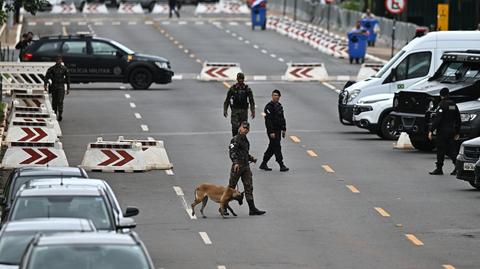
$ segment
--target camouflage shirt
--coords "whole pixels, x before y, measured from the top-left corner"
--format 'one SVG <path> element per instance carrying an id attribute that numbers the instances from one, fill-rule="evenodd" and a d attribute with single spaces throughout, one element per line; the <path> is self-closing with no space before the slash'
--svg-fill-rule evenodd
<path id="1" fill-rule="evenodd" d="M 51 84 L 55 86 L 59 86 L 62 85 L 67 84 L 67 88 L 70 88 L 70 75 L 68 69 L 64 65 L 58 64 L 53 65 L 55 66 L 50 67 L 47 71 L 44 81 L 45 85 L 47 85 L 51 79 L 52 83 Z"/>
<path id="2" fill-rule="evenodd" d="M 230 158 L 233 164 L 249 165 L 249 161 L 253 161 L 253 157 L 249 154 L 249 149 L 250 145 L 246 135 L 238 134 L 232 138 L 229 147 L 229 152 Z"/>

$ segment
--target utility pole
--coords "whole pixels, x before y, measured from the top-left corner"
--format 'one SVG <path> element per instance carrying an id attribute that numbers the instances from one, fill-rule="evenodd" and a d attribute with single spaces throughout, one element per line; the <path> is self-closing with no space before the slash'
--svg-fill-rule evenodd
<path id="1" fill-rule="evenodd" d="M 297 0 L 294 0 L 294 9 L 293 20 L 296 21 L 297 19 Z"/>

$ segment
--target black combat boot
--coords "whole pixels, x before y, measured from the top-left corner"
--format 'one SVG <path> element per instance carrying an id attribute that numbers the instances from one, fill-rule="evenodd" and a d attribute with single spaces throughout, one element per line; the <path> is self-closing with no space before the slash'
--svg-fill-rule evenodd
<path id="1" fill-rule="evenodd" d="M 439 165 L 437 162 L 436 167 L 437 168 L 433 171 L 428 173 L 431 175 L 443 175 L 443 173 L 442 166 L 444 165 Z"/>
<path id="2" fill-rule="evenodd" d="M 289 168 L 285 166 L 283 162 L 282 162 L 278 164 L 280 165 L 280 171 L 283 172 L 289 171 Z"/>
<path id="3" fill-rule="evenodd" d="M 455 167 L 454 170 L 449 174 L 452 175 L 457 175 L 457 170 Z"/>
<path id="4" fill-rule="evenodd" d="M 268 167 L 266 162 L 262 162 L 259 167 L 261 169 L 267 171 L 272 171 L 272 169 Z"/>
<path id="5" fill-rule="evenodd" d="M 58 122 L 59 121 L 62 121 L 63 118 L 61 114 L 57 117 Z"/>
<path id="6" fill-rule="evenodd" d="M 262 215 L 266 213 L 266 211 L 264 211 L 260 210 L 255 207 L 255 206 L 253 198 L 252 200 L 247 200 L 247 202 L 249 206 L 249 215 Z"/>

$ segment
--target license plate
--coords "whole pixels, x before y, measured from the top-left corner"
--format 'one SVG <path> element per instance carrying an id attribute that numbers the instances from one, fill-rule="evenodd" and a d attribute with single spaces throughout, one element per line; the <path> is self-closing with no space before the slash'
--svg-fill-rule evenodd
<path id="1" fill-rule="evenodd" d="M 475 164 L 473 163 L 464 163 L 464 170 L 469 171 L 473 171 L 475 167 Z"/>

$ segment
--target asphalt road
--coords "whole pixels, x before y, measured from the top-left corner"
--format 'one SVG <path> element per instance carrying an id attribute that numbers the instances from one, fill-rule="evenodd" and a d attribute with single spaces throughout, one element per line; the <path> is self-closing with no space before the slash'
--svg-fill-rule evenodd
<path id="1" fill-rule="evenodd" d="M 222 106 L 227 90 L 221 82 L 203 82 L 192 79 L 181 79 L 167 85 L 154 85 L 150 90 L 136 91 L 123 84 L 98 84 L 74 85 L 72 93 L 66 98 L 62 127 L 64 148 L 71 166 L 80 164 L 88 142 L 94 142 L 99 135 L 109 140 L 121 135 L 127 138 L 154 138 L 164 141 L 170 159 L 174 165 L 174 176 L 161 171 L 130 174 L 90 173 L 92 177 L 106 179 L 114 189 L 123 206 L 134 205 L 140 208 L 136 229 L 146 244 L 158 268 L 313 268 L 346 269 L 479 268 L 480 231 L 478 227 L 480 194 L 468 185 L 450 176 L 431 176 L 426 173 L 434 167 L 435 155 L 409 151 L 392 150 L 392 141 L 384 141 L 355 127 L 340 125 L 336 109 L 337 93 L 321 83 L 291 83 L 279 81 L 247 81 L 253 89 L 258 108 L 249 137 L 252 155 L 260 159 L 267 146 L 267 138 L 261 113 L 273 89 L 280 89 L 287 119 L 288 136 L 296 136 L 297 142 L 288 137 L 282 143 L 286 164 L 292 169 L 286 173 L 279 172 L 276 164 L 271 161 L 272 172 L 264 172 L 253 165 L 255 201 L 258 207 L 267 211 L 266 216 L 248 217 L 248 207 L 231 204 L 239 217 L 223 219 L 218 215 L 217 205 L 210 201 L 206 209 L 207 219 L 190 219 L 184 207 L 183 198 L 188 205 L 194 200 L 194 187 L 204 181 L 227 185 L 229 171 L 228 146 L 230 135 L 229 121 L 222 116 Z M 272 32 L 251 31 L 246 17 L 224 16 L 194 17 L 192 8 L 186 7 L 181 20 L 151 15 L 82 15 L 66 16 L 41 14 L 37 17 L 28 17 L 24 29 L 43 35 L 92 31 L 97 35 L 115 39 L 138 51 L 166 57 L 170 60 L 176 74 L 199 74 L 202 61 L 239 62 L 247 75 L 281 76 L 285 71 L 287 62 L 323 62 L 331 75 L 355 75 L 359 67 L 320 53 L 307 46 Z M 454 167 L 447 163 L 446 171 Z M 87 21 L 81 26 L 77 21 Z"/>

